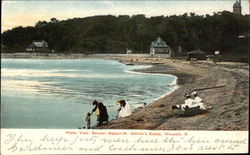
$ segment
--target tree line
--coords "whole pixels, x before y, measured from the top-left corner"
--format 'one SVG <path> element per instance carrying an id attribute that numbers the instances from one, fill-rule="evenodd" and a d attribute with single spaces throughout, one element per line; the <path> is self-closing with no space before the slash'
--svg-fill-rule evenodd
<path id="1" fill-rule="evenodd" d="M 250 15 L 237 15 L 227 11 L 215 13 L 212 15 L 197 15 L 194 13 L 180 15 L 162 16 L 158 16 L 147 18 L 144 14 L 132 15 L 134 16 L 123 15 L 115 16 L 111 15 L 95 16 L 83 18 L 76 18 L 60 21 L 53 17 L 50 21 L 39 21 L 32 27 L 17 27 L 6 31 L 1 34 L 2 44 L 9 51 L 25 52 L 27 46 L 34 41 L 40 40 L 44 40 L 48 43 L 49 47 L 57 52 L 65 52 L 98 53 L 126 53 L 126 49 L 131 49 L 135 53 L 149 53 L 149 49 L 152 41 L 156 40 L 157 37 L 161 37 L 172 49 L 176 54 L 179 46 L 184 53 L 196 49 L 200 49 L 208 53 L 212 53 L 218 50 L 222 53 L 243 52 L 249 52 L 249 39 Z"/>

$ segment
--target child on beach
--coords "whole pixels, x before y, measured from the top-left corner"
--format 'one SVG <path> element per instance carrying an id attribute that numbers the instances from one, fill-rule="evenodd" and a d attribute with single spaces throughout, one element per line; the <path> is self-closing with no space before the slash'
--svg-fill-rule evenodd
<path id="1" fill-rule="evenodd" d="M 86 128 L 89 129 L 90 129 L 91 125 L 91 116 L 90 118 L 91 114 L 92 113 L 87 113 L 86 117 L 85 118 L 86 124 Z"/>

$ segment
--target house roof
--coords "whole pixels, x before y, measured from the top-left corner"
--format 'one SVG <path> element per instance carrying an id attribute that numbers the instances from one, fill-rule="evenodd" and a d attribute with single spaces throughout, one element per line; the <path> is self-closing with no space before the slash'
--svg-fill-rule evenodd
<path id="1" fill-rule="evenodd" d="M 187 53 L 188 55 L 191 54 L 205 54 L 205 52 L 204 52 L 199 49 L 197 50 L 193 50 Z"/>
<path id="2" fill-rule="evenodd" d="M 241 7 L 241 6 L 240 2 L 236 1 L 233 6 L 234 7 Z"/>
<path id="3" fill-rule="evenodd" d="M 34 45 L 38 47 L 43 47 L 44 43 L 42 42 L 33 42 Z"/>
<path id="4" fill-rule="evenodd" d="M 48 47 L 47 41 L 46 43 L 43 39 L 43 41 L 36 41 L 31 43 L 28 47 L 42 47 L 40 48 L 44 47 Z"/>
<path id="5" fill-rule="evenodd" d="M 151 42 L 151 47 L 160 48 L 168 48 L 168 44 L 167 46 L 165 41 L 163 41 L 159 36 L 156 40 L 156 41 Z"/>

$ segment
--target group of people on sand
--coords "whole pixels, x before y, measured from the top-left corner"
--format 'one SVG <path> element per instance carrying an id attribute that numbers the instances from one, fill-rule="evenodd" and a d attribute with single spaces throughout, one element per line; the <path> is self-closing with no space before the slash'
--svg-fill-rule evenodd
<path id="1" fill-rule="evenodd" d="M 98 127 L 104 124 L 107 124 L 108 122 L 109 117 L 106 106 L 101 102 L 95 100 L 91 103 L 94 107 L 91 113 L 87 113 L 87 114 L 85 117 L 86 124 L 86 128 L 90 129 L 91 127 L 91 116 L 95 111 L 97 118 L 97 127 Z M 197 107 L 201 110 L 207 110 L 207 108 L 204 103 L 203 100 L 198 95 L 197 91 L 194 91 L 192 94 L 191 92 L 192 98 L 189 94 L 185 93 L 185 99 L 184 104 L 177 105 L 172 107 L 172 109 L 178 108 L 184 111 L 188 108 L 193 108 Z M 115 102 L 117 109 L 117 117 L 126 117 L 131 115 L 132 114 L 132 110 L 129 104 L 124 100 L 118 100 Z"/>
<path id="2" fill-rule="evenodd" d="M 107 124 L 108 122 L 109 117 L 106 106 L 101 102 L 94 100 L 92 103 L 92 104 L 94 107 L 91 113 L 87 113 L 87 114 L 84 119 L 85 119 L 86 123 L 86 128 L 90 129 L 91 127 L 91 116 L 95 111 L 97 118 L 97 127 L 101 126 L 103 124 Z M 126 117 L 131 115 L 132 114 L 132 110 L 129 104 L 124 100 L 120 100 L 115 102 L 116 106 L 117 104 L 117 110 L 118 116 L 116 117 Z"/>
<path id="3" fill-rule="evenodd" d="M 206 110 L 207 108 L 204 103 L 203 100 L 204 99 L 201 99 L 198 95 L 197 91 L 193 91 L 195 92 L 191 93 L 192 97 L 192 99 L 190 95 L 186 93 L 184 94 L 185 100 L 184 104 L 178 105 L 176 105 L 176 107 L 181 109 L 181 110 L 185 111 L 186 108 L 190 108 L 199 107 L 200 110 Z"/>

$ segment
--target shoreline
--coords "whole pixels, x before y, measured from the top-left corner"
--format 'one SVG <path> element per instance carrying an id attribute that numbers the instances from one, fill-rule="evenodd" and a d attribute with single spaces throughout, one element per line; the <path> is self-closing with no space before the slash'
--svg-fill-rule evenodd
<path id="1" fill-rule="evenodd" d="M 149 66 L 151 67 L 146 67 L 142 69 L 139 69 L 142 71 L 137 71 L 137 69 L 125 71 L 128 72 L 138 74 L 147 74 L 156 75 L 167 76 L 171 76 L 175 78 L 174 81 L 167 85 L 174 88 L 168 92 L 163 94 L 155 99 L 150 103 L 146 104 L 149 105 L 147 104 L 152 104 L 159 99 L 160 99 L 168 95 L 169 95 L 179 88 L 178 83 L 177 85 L 178 77 L 176 76 L 171 74 L 167 74 L 153 73 L 147 73 L 142 70 L 146 70 L 145 71 L 149 68 L 153 67 L 153 65 Z M 140 108 L 144 108 L 142 107 L 137 107 Z"/>
<path id="2" fill-rule="evenodd" d="M 156 58 L 149 59 L 141 58 L 139 62 L 135 62 L 135 65 L 153 65 L 153 67 L 144 69 L 134 70 L 137 72 L 164 74 L 169 74 L 177 77 L 177 85 L 180 87 L 170 93 L 164 95 L 145 107 L 134 110 L 131 116 L 123 118 L 119 118 L 111 121 L 108 125 L 101 126 L 100 129 L 138 129 L 161 130 L 248 130 L 248 120 L 247 116 L 248 112 L 248 92 L 249 88 L 248 79 L 249 75 L 248 73 L 249 65 L 244 63 L 225 63 L 223 62 L 216 65 L 202 61 L 196 64 L 191 64 L 188 62 L 179 60 L 161 59 Z M 212 109 L 207 113 L 184 118 L 176 118 L 171 116 L 171 106 L 177 104 L 184 102 L 183 94 L 186 92 L 191 93 L 194 89 L 215 87 L 223 84 L 227 86 L 225 88 L 209 89 L 202 91 L 198 91 L 199 94 Z M 132 58 L 120 58 L 121 61 L 128 62 Z M 234 94 L 238 94 L 238 97 L 233 98 Z M 231 107 L 229 105 L 233 103 L 237 103 Z M 162 64 L 158 62 L 162 60 Z M 225 101 L 222 99 L 226 98 Z"/>
<path id="3" fill-rule="evenodd" d="M 139 59 L 133 62 L 134 65 L 153 65 L 150 68 L 138 69 L 133 70 L 133 72 L 164 74 L 169 74 L 177 77 L 176 81 L 179 88 L 174 90 L 170 94 L 166 94 L 144 107 L 135 109 L 132 114 L 133 115 L 124 118 L 120 118 L 110 121 L 109 124 L 101 126 L 100 129 L 137 129 L 160 130 L 224 130 L 228 131 L 235 130 L 248 130 L 249 98 L 249 65 L 244 63 L 224 62 L 220 62 L 215 65 L 205 61 L 199 61 L 198 63 L 192 64 L 186 61 L 174 59 L 158 58 L 118 57 L 80 57 L 84 59 L 89 58 L 116 60 L 125 63 L 131 63 L 131 60 Z M 171 116 L 171 106 L 177 104 L 184 102 L 183 94 L 186 92 L 191 93 L 194 89 L 209 88 L 214 87 L 224 85 L 224 87 L 213 89 L 207 89 L 198 91 L 199 96 L 203 99 L 207 105 L 212 106 L 208 113 L 197 115 L 190 117 L 175 117 Z"/>
<path id="4" fill-rule="evenodd" d="M 167 76 L 171 76 L 175 77 L 175 80 L 168 85 L 170 86 L 174 85 L 175 86 L 174 89 L 169 92 L 165 93 L 162 95 L 154 99 L 151 103 L 147 103 L 147 105 L 143 107 L 139 107 L 133 110 L 132 113 L 142 109 L 142 108 L 146 108 L 145 107 L 153 104 L 159 100 L 163 98 L 165 98 L 169 96 L 173 93 L 178 89 L 182 86 L 179 86 L 178 83 L 178 76 L 171 74 L 158 73 L 148 72 L 151 68 L 154 70 L 153 68 L 160 64 L 164 64 L 162 63 L 158 63 L 150 64 L 142 62 L 143 63 L 135 64 L 135 65 L 139 66 L 137 65 L 150 66 L 140 69 L 129 70 L 125 72 L 130 72 L 138 74 L 147 74 L 156 75 Z M 117 58 L 120 60 L 118 61 L 124 64 L 129 63 L 131 62 L 127 60 L 125 60 L 122 58 Z M 112 121 L 117 120 L 118 118 L 114 119 L 110 120 Z M 109 60 L 118 60 L 116 59 L 112 58 Z M 101 126 L 100 128 L 102 128 Z"/>

